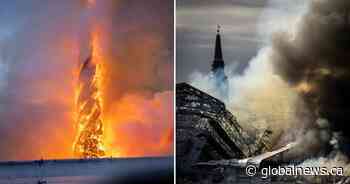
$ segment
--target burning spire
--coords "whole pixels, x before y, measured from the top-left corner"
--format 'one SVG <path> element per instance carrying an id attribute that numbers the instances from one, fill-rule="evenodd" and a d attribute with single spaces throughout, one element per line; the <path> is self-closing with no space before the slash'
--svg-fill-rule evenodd
<path id="1" fill-rule="evenodd" d="M 76 115 L 77 113 L 76 122 L 78 125 L 78 132 L 74 146 L 74 151 L 77 156 L 85 158 L 94 158 L 104 156 L 105 152 L 103 146 L 103 122 L 101 117 L 102 113 L 102 104 L 100 84 L 101 76 L 101 64 L 97 53 L 98 51 L 96 48 L 96 39 L 93 38 L 91 52 L 88 58 L 81 64 L 79 74 L 78 89 L 77 93 L 76 106 Z"/>
<path id="2" fill-rule="evenodd" d="M 102 108 L 101 85 L 101 62 L 102 62 L 98 31 L 95 28 L 90 34 L 90 52 L 88 57 L 79 67 L 79 72 L 75 105 L 76 105 L 76 114 L 75 121 L 78 126 L 78 130 L 73 147 L 75 155 L 84 158 L 97 158 L 105 155 L 105 151 L 103 145 L 104 124 L 102 118 Z M 93 0 L 87 0 L 88 8 L 91 9 L 97 3 Z"/>

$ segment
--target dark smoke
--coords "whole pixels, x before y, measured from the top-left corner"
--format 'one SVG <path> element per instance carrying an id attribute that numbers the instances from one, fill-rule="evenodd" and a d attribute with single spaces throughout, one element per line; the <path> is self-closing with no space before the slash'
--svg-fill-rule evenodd
<path id="1" fill-rule="evenodd" d="M 276 72 L 285 80 L 289 82 L 292 86 L 297 87 L 303 84 L 307 84 L 308 88 L 304 90 L 299 90 L 309 109 L 312 111 L 314 118 L 324 118 L 328 120 L 333 131 L 340 132 L 344 137 L 342 141 L 345 141 L 350 138 L 348 131 L 350 119 L 350 105 L 349 101 L 350 95 L 350 65 L 349 61 L 350 57 L 350 1 L 346 0 L 313 0 L 311 3 L 307 12 L 302 18 L 297 30 L 292 36 L 287 33 L 280 33 L 276 34 L 273 40 L 273 46 L 274 53 L 273 62 Z M 343 151 L 350 153 L 348 149 L 342 144 Z"/>

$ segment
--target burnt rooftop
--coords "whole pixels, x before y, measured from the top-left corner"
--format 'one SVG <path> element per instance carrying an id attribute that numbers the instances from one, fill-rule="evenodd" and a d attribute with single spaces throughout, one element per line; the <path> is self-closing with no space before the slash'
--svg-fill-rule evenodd
<path id="1" fill-rule="evenodd" d="M 244 131 L 233 114 L 227 110 L 224 103 L 210 95 L 186 83 L 180 83 L 176 85 L 176 134 L 177 138 L 176 142 L 177 146 L 177 162 L 179 163 L 178 167 L 187 170 L 194 164 L 200 162 L 212 160 L 217 160 L 235 158 L 243 158 L 251 156 L 261 152 L 266 149 L 268 144 L 262 139 L 258 139 Z"/>
<path id="2" fill-rule="evenodd" d="M 222 184 L 231 183 L 243 184 L 248 183 L 264 184 L 271 183 L 310 183 L 307 179 L 302 176 L 298 177 L 288 177 L 284 176 L 278 177 L 271 177 L 264 179 L 258 175 L 251 177 L 247 176 L 245 169 L 248 165 L 254 164 L 258 167 L 275 167 L 279 165 L 292 164 L 284 160 L 284 153 L 295 147 L 297 143 L 293 142 L 286 145 L 276 150 L 270 150 L 271 146 L 269 142 L 269 135 L 272 131 L 266 130 L 259 136 L 247 132 L 242 128 L 234 115 L 227 110 L 224 103 L 210 95 L 186 83 L 178 83 L 176 87 L 176 155 L 177 183 L 187 184 L 212 183 L 218 183 Z M 328 183 L 336 181 L 341 184 L 350 182 L 349 177 L 323 177 L 318 179 L 323 183 Z"/>

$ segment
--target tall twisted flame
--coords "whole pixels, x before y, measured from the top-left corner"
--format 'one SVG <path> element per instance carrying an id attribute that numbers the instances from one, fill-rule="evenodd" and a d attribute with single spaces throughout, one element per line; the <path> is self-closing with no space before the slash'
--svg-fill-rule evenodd
<path id="1" fill-rule="evenodd" d="M 105 151 L 103 145 L 103 133 L 104 133 L 102 117 L 102 109 L 101 86 L 101 64 L 100 49 L 98 46 L 98 35 L 93 33 L 91 43 L 91 52 L 88 58 L 81 64 L 79 72 L 79 78 L 77 87 L 76 102 L 76 122 L 78 125 L 78 130 L 76 138 L 74 145 L 74 151 L 76 156 L 83 158 L 96 158 L 101 157 L 105 155 Z"/>

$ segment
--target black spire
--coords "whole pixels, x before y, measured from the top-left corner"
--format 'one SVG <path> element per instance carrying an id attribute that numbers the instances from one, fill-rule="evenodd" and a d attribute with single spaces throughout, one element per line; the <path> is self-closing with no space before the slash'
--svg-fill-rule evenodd
<path id="1" fill-rule="evenodd" d="M 224 62 L 222 54 L 221 42 L 220 31 L 220 25 L 218 25 L 217 30 L 216 38 L 215 49 L 214 60 L 212 66 L 212 71 L 215 72 L 219 69 L 224 69 Z"/>

